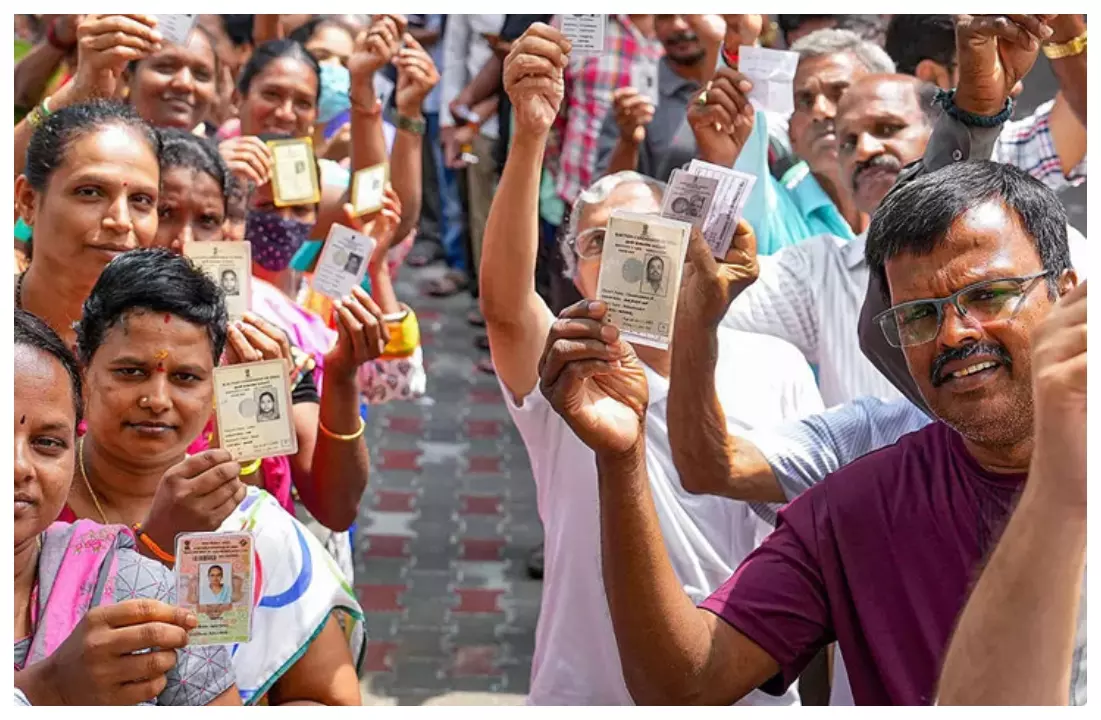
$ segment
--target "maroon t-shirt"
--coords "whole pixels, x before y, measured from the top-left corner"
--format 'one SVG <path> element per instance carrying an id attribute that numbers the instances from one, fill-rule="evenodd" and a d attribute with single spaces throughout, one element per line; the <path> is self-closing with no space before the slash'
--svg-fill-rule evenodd
<path id="1" fill-rule="evenodd" d="M 934 423 L 837 471 L 779 512 L 777 529 L 703 605 L 759 645 L 779 663 L 782 673 L 762 688 L 774 693 L 793 682 L 818 649 L 836 640 L 840 644 L 856 704 L 927 704 L 932 703 L 944 651 L 983 561 L 1000 534 L 1027 474 L 1001 475 L 985 471 L 967 451 L 959 434 L 943 423 Z"/>

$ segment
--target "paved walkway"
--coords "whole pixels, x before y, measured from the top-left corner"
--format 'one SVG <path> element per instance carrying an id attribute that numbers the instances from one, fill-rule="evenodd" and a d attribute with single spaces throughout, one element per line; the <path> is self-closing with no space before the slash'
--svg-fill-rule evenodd
<path id="1" fill-rule="evenodd" d="M 438 268 L 419 271 L 404 267 L 396 291 L 414 306 L 420 320 L 428 377 L 427 395 L 420 402 L 392 404 L 373 409 L 367 431 L 372 460 L 372 476 L 361 506 L 356 543 L 356 587 L 368 619 L 369 647 L 363 690 L 367 704 L 521 704 L 527 692 L 542 583 L 528 579 L 525 564 L 530 550 L 542 541 L 531 474 L 523 444 L 511 423 L 495 377 L 479 372 L 473 365 L 483 354 L 473 344 L 480 330 L 467 324 L 466 315 L 475 306 L 468 293 L 441 301 L 419 295 L 415 283 L 443 272 Z"/>

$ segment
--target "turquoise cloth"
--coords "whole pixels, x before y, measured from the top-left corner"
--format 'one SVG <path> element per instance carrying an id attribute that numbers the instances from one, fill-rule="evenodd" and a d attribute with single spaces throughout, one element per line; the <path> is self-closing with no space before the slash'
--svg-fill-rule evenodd
<path id="1" fill-rule="evenodd" d="M 743 215 L 755 229 L 759 255 L 770 255 L 810 237 L 822 234 L 831 234 L 851 240 L 855 237 L 850 227 L 804 163 L 799 163 L 786 174 L 783 182 L 777 181 L 771 174 L 768 162 L 769 139 L 766 116 L 760 110 L 756 116 L 754 127 L 733 168 L 751 174 L 758 178 L 747 202 Z"/>
<path id="2" fill-rule="evenodd" d="M 19 218 L 15 223 L 14 231 L 15 239 L 25 243 L 30 241 L 32 239 L 33 229 L 25 223 L 23 219 Z"/>

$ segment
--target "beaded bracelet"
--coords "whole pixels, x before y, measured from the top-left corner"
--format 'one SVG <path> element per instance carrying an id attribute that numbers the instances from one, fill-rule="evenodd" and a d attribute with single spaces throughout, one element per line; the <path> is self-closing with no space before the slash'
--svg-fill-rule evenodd
<path id="1" fill-rule="evenodd" d="M 142 528 L 142 523 L 137 523 L 131 528 L 134 534 L 159 560 L 174 565 L 176 560 L 175 556 L 166 552 L 157 545 Z"/>

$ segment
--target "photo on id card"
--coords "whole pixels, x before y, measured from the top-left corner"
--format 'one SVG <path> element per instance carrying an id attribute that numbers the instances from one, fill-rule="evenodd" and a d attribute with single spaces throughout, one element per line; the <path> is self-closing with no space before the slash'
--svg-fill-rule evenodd
<path id="1" fill-rule="evenodd" d="M 255 573 L 252 535 L 247 532 L 216 532 L 212 533 L 188 533 L 177 536 L 175 551 L 176 559 L 177 605 L 194 613 L 198 619 L 198 626 L 189 633 L 189 645 L 195 646 L 246 643 L 251 640 Z"/>
<path id="2" fill-rule="evenodd" d="M 663 349 L 669 348 L 682 272 L 691 232 L 691 225 L 675 220 L 654 216 L 617 211 L 612 213 L 605 232 L 596 298 L 608 305 L 606 321 L 616 326 L 626 341 Z"/>
<path id="3" fill-rule="evenodd" d="M 313 290 L 334 300 L 342 298 L 350 294 L 353 288 L 360 285 L 367 270 L 368 263 L 377 243 L 373 238 L 340 225 L 333 224 L 315 268 L 311 284 Z"/>
<path id="4" fill-rule="evenodd" d="M 379 211 L 384 205 L 385 188 L 389 177 L 389 164 L 384 162 L 358 171 L 353 176 L 351 195 L 354 215 L 358 217 Z"/>
<path id="5" fill-rule="evenodd" d="M 217 367 L 214 371 L 217 428 L 220 446 L 229 451 L 234 460 L 250 462 L 258 459 L 295 454 L 298 448 L 293 420 L 287 367 L 281 359 Z"/>
<path id="6" fill-rule="evenodd" d="M 317 166 L 311 138 L 305 137 L 271 141 L 267 143 L 273 155 L 273 172 L 272 179 L 274 204 L 278 207 L 319 203 L 321 196 Z"/>
<path id="7" fill-rule="evenodd" d="M 227 312 L 230 322 L 240 321 L 250 308 L 251 288 L 251 244 L 247 242 L 217 241 L 187 242 L 183 248 L 183 255 L 188 258 L 214 282 L 220 287 L 224 294 Z"/>
<path id="8" fill-rule="evenodd" d="M 704 222 L 710 211 L 719 183 L 718 179 L 705 177 L 675 168 L 672 172 L 663 197 L 661 216 L 689 223 L 694 227 L 702 230 Z"/>

